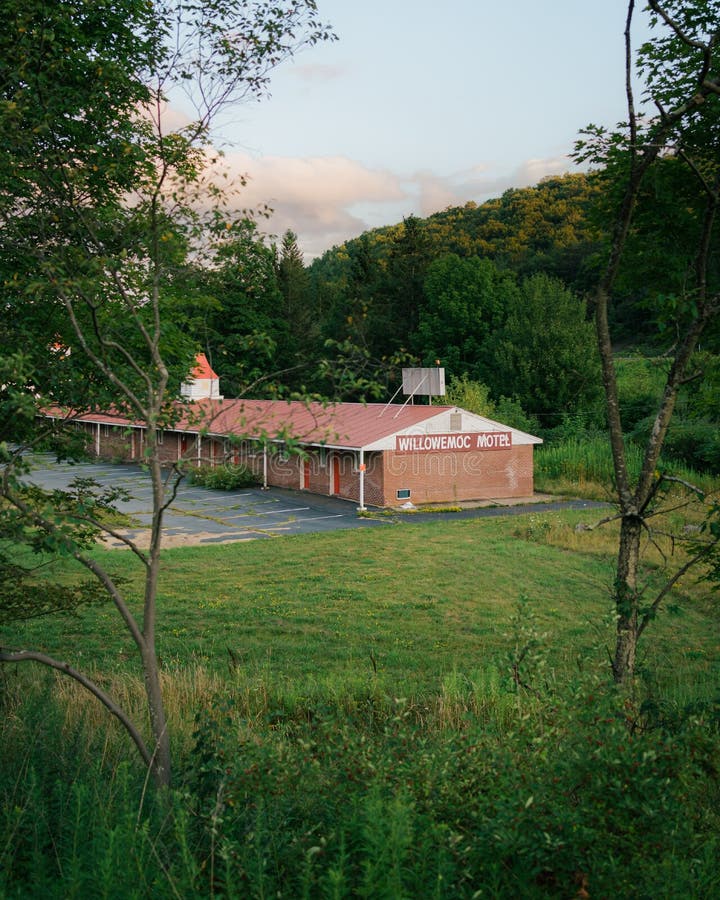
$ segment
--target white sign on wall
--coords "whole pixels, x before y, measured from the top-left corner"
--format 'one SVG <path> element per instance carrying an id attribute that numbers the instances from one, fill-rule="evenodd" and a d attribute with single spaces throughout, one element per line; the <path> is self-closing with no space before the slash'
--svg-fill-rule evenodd
<path id="1" fill-rule="evenodd" d="M 497 450 L 510 449 L 512 445 L 512 432 L 508 431 L 497 432 L 463 433 L 408 435 L 396 435 L 395 452 L 416 453 L 451 451 L 458 452 L 477 450 Z"/>

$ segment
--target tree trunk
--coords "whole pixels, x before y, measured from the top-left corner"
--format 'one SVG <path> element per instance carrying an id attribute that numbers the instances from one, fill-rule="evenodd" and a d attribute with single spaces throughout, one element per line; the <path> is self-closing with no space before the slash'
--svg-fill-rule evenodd
<path id="1" fill-rule="evenodd" d="M 156 647 L 157 598 L 160 569 L 160 555 L 165 504 L 165 490 L 156 437 L 155 423 L 157 414 L 154 409 L 148 417 L 149 449 L 149 463 L 153 492 L 153 514 L 151 538 L 145 584 L 142 661 L 154 747 L 152 772 L 157 786 L 168 787 L 171 779 L 171 748 L 160 678 L 160 667 Z M 166 372 L 157 391 L 157 396 L 162 399 L 165 393 Z"/>
<path id="2" fill-rule="evenodd" d="M 143 663 L 144 677 L 152 732 L 154 743 L 151 768 L 156 787 L 169 787 L 171 779 L 171 748 L 161 687 L 159 665 L 154 646 L 147 646 L 143 653 Z"/>
<path id="3" fill-rule="evenodd" d="M 639 634 L 637 577 L 642 525 L 642 519 L 636 514 L 626 515 L 622 518 L 621 523 L 614 597 L 617 617 L 616 648 L 612 665 L 615 682 L 619 684 L 628 684 L 633 678 L 635 673 L 636 651 Z"/>

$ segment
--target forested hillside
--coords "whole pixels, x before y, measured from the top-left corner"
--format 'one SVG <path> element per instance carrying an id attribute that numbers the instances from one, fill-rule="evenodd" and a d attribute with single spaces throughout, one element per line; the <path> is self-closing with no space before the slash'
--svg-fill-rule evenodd
<path id="1" fill-rule="evenodd" d="M 388 399 L 399 385 L 402 365 L 439 363 L 446 368 L 450 400 L 547 435 L 571 422 L 585 430 L 603 427 L 600 377 L 587 293 L 604 259 L 609 239 L 608 212 L 614 201 L 612 171 L 547 178 L 534 187 L 508 190 L 500 198 L 448 209 L 424 219 L 413 216 L 340 244 L 306 267 L 295 234 L 287 232 L 279 245 L 269 244 L 250 220 L 222 235 L 215 268 L 187 273 L 188 322 L 221 377 L 225 393 L 280 396 L 316 394 L 333 400 Z M 700 222 L 701 197 L 692 180 L 674 158 L 666 158 L 641 194 L 635 225 L 611 305 L 613 337 L 623 357 L 653 357 L 655 364 L 625 365 L 629 431 L 645 427 L 663 370 L 662 355 L 673 346 L 675 328 L 689 312 L 678 303 Z M 715 426 L 718 335 L 710 330 L 703 339 L 703 389 L 691 391 L 681 405 L 681 420 Z M 662 222 L 661 233 L 646 241 L 644 222 Z M 710 277 L 720 281 L 718 254 L 715 250 Z M 698 444 L 685 436 L 683 445 Z"/>

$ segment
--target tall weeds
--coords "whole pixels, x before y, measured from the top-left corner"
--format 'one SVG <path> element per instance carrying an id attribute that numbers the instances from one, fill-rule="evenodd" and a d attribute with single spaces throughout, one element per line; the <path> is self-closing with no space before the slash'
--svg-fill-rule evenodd
<path id="1" fill-rule="evenodd" d="M 563 439 L 549 442 L 535 450 L 535 485 L 538 490 L 559 493 L 566 492 L 576 496 L 599 500 L 614 500 L 614 470 L 607 436 L 600 434 L 569 435 Z M 710 474 L 700 473 L 677 461 L 669 461 L 667 467 L 674 475 L 699 487 L 707 492 L 718 489 L 717 478 Z M 642 447 L 629 439 L 626 443 L 628 471 L 633 479 L 639 474 L 642 461 Z"/>
<path id="2" fill-rule="evenodd" d="M 144 791 L 144 776 L 118 733 L 108 736 L 78 693 L 43 678 L 10 681 L 4 694 L 5 715 L 0 726 L 0 896 L 173 898 L 346 897 L 468 898 L 479 895 L 544 897 L 595 896 L 677 897 L 718 895 L 720 711 L 712 701 L 685 703 L 651 690 L 644 706 L 605 690 L 595 677 L 549 678 L 539 652 L 520 658 L 523 648 L 539 636 L 534 621 L 519 604 L 510 654 L 522 676 L 516 681 L 509 661 L 494 660 L 472 673 L 448 671 L 435 691 L 416 697 L 374 675 L 291 692 L 266 679 L 263 685 L 237 672 L 223 680 L 198 671 L 172 673 L 166 685 L 175 727 L 182 732 L 178 791 L 159 799 Z M 121 687 L 132 702 L 141 687 L 129 679 Z M 15 715 L 22 694 L 23 717 Z"/>

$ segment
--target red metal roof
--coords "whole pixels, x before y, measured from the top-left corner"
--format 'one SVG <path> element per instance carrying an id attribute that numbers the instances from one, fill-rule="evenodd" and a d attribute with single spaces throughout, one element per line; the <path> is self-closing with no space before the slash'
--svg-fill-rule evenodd
<path id="1" fill-rule="evenodd" d="M 245 400 L 201 400 L 192 404 L 177 426 L 177 430 L 200 431 L 214 435 L 229 435 L 295 440 L 300 443 L 324 444 L 337 447 L 356 448 L 367 446 L 382 438 L 422 422 L 454 407 L 384 404 L 339 403 L 326 405 L 317 402 Z"/>
<path id="2" fill-rule="evenodd" d="M 233 435 L 239 437 L 295 441 L 301 444 L 321 444 L 338 448 L 358 449 L 397 432 L 413 426 L 455 407 L 388 404 L 339 403 L 326 405 L 316 402 L 227 399 L 223 400 L 203 399 L 186 404 L 177 404 L 179 419 L 169 430 L 220 436 Z M 82 413 L 74 416 L 75 420 L 104 424 L 144 426 L 142 422 L 109 411 Z M 60 411 L 48 411 L 56 416 Z"/>

